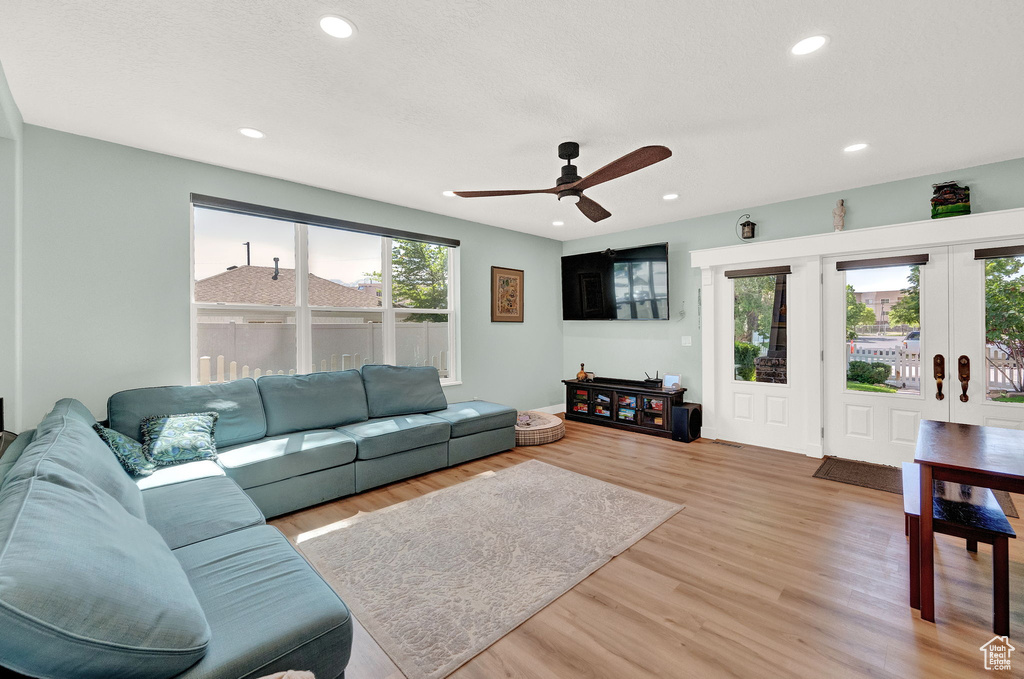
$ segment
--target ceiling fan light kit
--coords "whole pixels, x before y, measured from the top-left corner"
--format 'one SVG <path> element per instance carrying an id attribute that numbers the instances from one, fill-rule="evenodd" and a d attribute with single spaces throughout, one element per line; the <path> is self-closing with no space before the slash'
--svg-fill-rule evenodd
<path id="1" fill-rule="evenodd" d="M 562 172 L 553 188 L 535 190 L 455 191 L 455 195 L 465 198 L 506 196 L 543 193 L 556 194 L 559 201 L 563 199 L 576 204 L 578 209 L 591 221 L 597 222 L 610 217 L 611 213 L 583 193 L 586 189 L 639 170 L 672 156 L 670 149 L 663 146 L 647 146 L 636 150 L 606 165 L 585 177 L 580 177 L 575 166 L 571 161 L 579 156 L 579 144 L 575 142 L 564 142 L 558 145 L 558 157 L 569 162 L 562 167 Z"/>

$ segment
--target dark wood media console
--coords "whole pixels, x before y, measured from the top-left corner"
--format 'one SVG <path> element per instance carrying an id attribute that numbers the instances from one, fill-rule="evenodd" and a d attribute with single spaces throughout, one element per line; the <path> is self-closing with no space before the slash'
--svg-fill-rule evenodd
<path id="1" fill-rule="evenodd" d="M 640 381 L 605 378 L 596 378 L 592 383 L 575 380 L 562 380 L 566 387 L 566 419 L 596 424 L 671 438 L 673 407 L 683 406 L 685 388 L 666 389 L 658 384 L 650 384 Z"/>

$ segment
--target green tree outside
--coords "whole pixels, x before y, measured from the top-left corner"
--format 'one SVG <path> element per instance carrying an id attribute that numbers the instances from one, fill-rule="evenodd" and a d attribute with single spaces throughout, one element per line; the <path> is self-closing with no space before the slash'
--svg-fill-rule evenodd
<path id="1" fill-rule="evenodd" d="M 1015 368 L 1008 371 L 994 365 L 1011 383 L 1014 389 L 1019 392 L 1024 391 L 1024 381 L 1020 377 L 1024 369 L 1024 277 L 1021 272 L 1024 267 L 1024 258 L 1011 258 L 988 259 L 985 264 L 986 272 L 985 294 L 986 310 L 986 343 L 1004 352 Z"/>
<path id="2" fill-rule="evenodd" d="M 847 339 L 854 340 L 857 336 L 855 329 L 857 325 L 867 325 L 877 323 L 873 310 L 865 303 L 857 301 L 853 285 L 846 285 L 846 298 L 847 308 L 846 321 Z"/>
<path id="3" fill-rule="evenodd" d="M 391 271 L 391 283 L 392 303 L 395 308 L 418 309 L 444 309 L 448 307 L 448 284 L 449 250 L 447 246 L 437 245 L 416 241 L 395 239 L 392 244 Z M 409 314 L 403 322 L 446 322 L 449 317 L 445 314 Z M 364 273 L 377 283 L 383 280 L 380 272 Z"/>
<path id="4" fill-rule="evenodd" d="M 766 352 L 770 334 L 776 284 L 776 276 L 734 278 L 734 321 L 735 327 L 734 338 L 736 342 L 755 344 L 754 333 L 758 335 L 760 342 L 756 343 Z"/>
<path id="5" fill-rule="evenodd" d="M 920 327 L 920 265 L 911 265 L 908 277 L 909 286 L 901 291 L 904 296 L 889 310 L 889 322 L 894 325 L 907 325 L 915 327 Z"/>

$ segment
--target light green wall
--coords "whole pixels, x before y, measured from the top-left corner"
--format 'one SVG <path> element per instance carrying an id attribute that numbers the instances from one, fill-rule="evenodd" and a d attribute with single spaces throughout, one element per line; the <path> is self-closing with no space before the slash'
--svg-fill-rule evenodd
<path id="1" fill-rule="evenodd" d="M 527 409 L 562 402 L 559 381 L 562 344 L 560 306 L 558 301 L 560 242 L 50 130 L 26 124 L 24 132 L 23 359 L 22 427 L 32 426 L 60 397 L 79 397 L 98 417 L 104 415 L 107 396 L 120 389 L 163 384 L 186 384 L 190 378 L 189 303 L 189 192 L 461 239 L 462 385 L 445 389 L 450 402 L 479 397 Z M 494 265 L 525 269 L 525 322 L 491 324 L 489 308 L 490 267 Z"/>
<path id="2" fill-rule="evenodd" d="M 17 315 L 16 302 L 16 214 L 18 157 L 16 140 L 0 137 L 0 397 L 5 398 L 5 411 L 9 419 L 5 426 L 10 427 L 15 424 L 16 388 L 16 319 Z"/>
<path id="3" fill-rule="evenodd" d="M 757 241 L 832 231 L 832 210 L 838 198 L 847 200 L 846 229 L 853 229 L 929 219 L 931 184 L 952 179 L 970 186 L 973 213 L 1024 207 L 1024 158 L 910 179 L 680 221 L 608 235 L 564 242 L 563 254 L 569 254 L 662 242 L 669 242 L 670 320 L 662 322 L 596 321 L 564 321 L 562 378 L 575 374 L 583 361 L 589 370 L 607 377 L 642 378 L 644 372 L 681 373 L 688 400 L 701 401 L 701 343 L 698 314 L 699 270 L 691 269 L 688 256 L 692 250 L 738 244 L 735 228 L 738 216 L 748 212 L 757 224 Z M 692 346 L 682 347 L 681 336 L 691 336 Z"/>
<path id="4" fill-rule="evenodd" d="M 9 89 L 2 67 L 0 67 L 0 397 L 5 399 L 6 426 L 10 428 L 17 423 L 17 367 L 18 355 L 17 336 L 18 314 L 18 273 L 17 258 L 19 223 L 22 118 Z"/>

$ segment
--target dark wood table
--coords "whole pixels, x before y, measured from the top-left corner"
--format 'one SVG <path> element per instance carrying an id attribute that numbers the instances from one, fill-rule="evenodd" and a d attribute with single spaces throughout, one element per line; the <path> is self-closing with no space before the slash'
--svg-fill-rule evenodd
<path id="1" fill-rule="evenodd" d="M 924 420 L 920 425 L 915 457 L 915 462 L 921 465 L 920 484 L 920 573 L 921 577 L 920 598 L 922 619 L 934 622 L 934 552 L 932 486 L 934 479 L 1020 493 L 1024 493 L 1024 431 L 990 427 Z"/>

